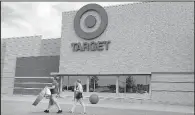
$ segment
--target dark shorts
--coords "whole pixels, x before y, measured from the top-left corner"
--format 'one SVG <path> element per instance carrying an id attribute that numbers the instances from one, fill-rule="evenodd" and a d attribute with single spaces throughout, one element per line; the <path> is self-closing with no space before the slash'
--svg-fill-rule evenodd
<path id="1" fill-rule="evenodd" d="M 53 94 L 57 94 L 59 92 L 55 89 L 50 89 L 52 95 Z"/>
<path id="2" fill-rule="evenodd" d="M 83 97 L 82 93 L 76 93 L 76 97 L 74 97 L 78 100 L 82 98 L 83 98 Z"/>

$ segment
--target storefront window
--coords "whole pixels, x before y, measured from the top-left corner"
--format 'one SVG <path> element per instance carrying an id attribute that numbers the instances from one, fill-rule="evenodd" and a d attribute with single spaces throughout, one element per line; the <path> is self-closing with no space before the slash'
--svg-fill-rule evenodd
<path id="1" fill-rule="evenodd" d="M 119 79 L 119 93 L 142 93 L 140 94 L 145 93 L 149 93 L 149 92 L 150 76 L 148 75 L 131 75 L 127 76 L 120 76 Z"/>
<path id="2" fill-rule="evenodd" d="M 69 84 L 68 80 L 68 76 L 64 76 L 63 79 L 63 84 L 62 91 L 68 91 L 68 82 Z"/>
<path id="3" fill-rule="evenodd" d="M 150 75 L 130 75 L 128 76 L 121 76 L 120 75 L 118 85 L 119 83 L 118 92 L 121 93 L 141 93 L 139 94 L 145 93 L 149 93 L 149 89 L 150 83 L 151 78 Z M 116 81 L 117 77 L 115 76 L 90 76 L 89 79 L 89 92 L 107 93 L 116 93 Z M 84 92 L 87 92 L 87 76 L 65 76 L 63 80 L 63 91 L 68 91 L 73 92 L 74 90 L 74 84 L 78 78 L 79 79 L 80 79 L 82 83 L 81 83 L 83 87 Z"/>
<path id="4" fill-rule="evenodd" d="M 89 91 L 92 92 L 107 93 L 116 93 L 116 76 L 91 76 L 90 78 L 89 87 Z"/>
<path id="5" fill-rule="evenodd" d="M 74 84 L 78 78 L 79 79 L 81 80 L 81 83 L 83 87 L 83 91 L 86 92 L 87 88 L 86 83 L 87 85 L 87 76 L 68 76 L 70 77 L 66 76 L 65 75 L 63 82 L 63 91 L 69 91 L 73 92 L 74 90 Z"/>

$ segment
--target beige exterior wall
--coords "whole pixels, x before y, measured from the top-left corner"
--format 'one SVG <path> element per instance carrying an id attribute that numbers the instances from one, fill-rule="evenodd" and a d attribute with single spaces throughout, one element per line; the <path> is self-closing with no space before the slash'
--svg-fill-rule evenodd
<path id="1" fill-rule="evenodd" d="M 194 71 L 194 2 L 188 2 L 184 3 L 178 2 L 155 2 L 151 3 L 147 3 L 133 4 L 117 6 L 105 7 L 105 9 L 108 15 L 108 25 L 104 33 L 93 41 L 106 41 L 110 39 L 111 43 L 108 51 L 97 52 L 73 52 L 71 48 L 71 43 L 76 42 L 89 42 L 78 37 L 75 32 L 73 26 L 74 18 L 76 14 L 76 11 L 70 12 L 64 12 L 62 16 L 62 33 L 61 46 L 60 73 L 75 74 L 75 73 L 82 74 L 105 74 L 110 73 L 115 74 L 132 73 L 139 72 L 143 73 L 154 72 L 190 72 Z"/>
<path id="2" fill-rule="evenodd" d="M 151 79 L 152 77 L 151 84 L 151 96 L 152 102 L 159 103 L 173 104 L 182 105 L 190 105 L 190 106 L 194 105 L 194 73 L 157 73 L 153 73 Z"/>
<path id="3" fill-rule="evenodd" d="M 60 53 L 61 39 L 59 38 L 55 39 L 42 39 L 41 44 L 40 55 L 43 56 L 47 56 L 60 55 Z"/>
<path id="4" fill-rule="evenodd" d="M 5 52 L 6 48 L 6 44 L 5 40 L 1 39 L 1 71 L 3 71 L 4 63 Z"/>
<path id="5" fill-rule="evenodd" d="M 77 36 L 74 30 L 74 18 L 77 11 L 68 12 L 64 12 L 62 16 L 62 31 L 60 63 L 60 67 L 59 69 L 60 73 L 69 74 L 123 74 L 140 73 L 161 72 L 162 78 L 158 77 L 161 75 L 152 74 L 152 80 L 159 79 L 161 83 L 151 82 L 151 102 L 187 105 L 194 105 L 193 101 L 194 91 L 193 84 L 194 86 L 194 77 L 194 55 L 194 2 L 188 2 L 184 3 L 178 2 L 155 2 L 151 3 L 145 3 L 124 5 L 105 7 L 105 9 L 108 15 L 108 25 L 104 33 L 96 39 L 91 41 L 111 41 L 108 51 L 97 52 L 99 51 L 91 52 L 73 52 L 71 48 L 71 43 L 78 42 L 89 42 L 82 39 Z M 190 80 L 190 82 L 182 83 L 175 82 L 175 83 L 162 82 L 168 76 L 168 80 L 182 81 Z M 187 72 L 193 72 L 189 76 Z M 184 71 L 184 74 L 180 73 Z M 164 74 L 168 72 L 169 74 Z"/>
<path id="6" fill-rule="evenodd" d="M 11 38 L 4 39 L 2 40 L 6 42 L 4 58 L 4 66 L 1 72 L 2 85 L 1 88 L 1 94 L 3 94 L 12 95 L 13 93 L 14 82 L 16 62 L 16 58 L 19 57 L 23 57 L 36 56 L 40 55 L 40 54 L 41 36 L 29 36 L 29 37 Z"/>
<path id="7" fill-rule="evenodd" d="M 14 84 L 15 73 L 16 65 L 16 58 L 19 57 L 41 56 L 49 56 L 60 55 L 60 40 L 59 38 L 55 39 L 42 39 L 42 36 L 27 36 L 25 37 L 7 38 L 1 40 L 1 71 L 2 85 L 1 90 L 2 90 L 1 94 L 11 95 L 13 94 Z"/>

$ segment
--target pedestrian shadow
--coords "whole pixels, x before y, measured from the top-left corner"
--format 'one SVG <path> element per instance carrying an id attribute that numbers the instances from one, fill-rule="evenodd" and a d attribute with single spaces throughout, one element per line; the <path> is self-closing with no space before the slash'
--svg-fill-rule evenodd
<path id="1" fill-rule="evenodd" d="M 68 115 L 84 115 L 80 112 L 71 113 L 68 111 L 64 111 L 61 113 L 60 114 L 54 111 L 51 111 L 47 114 L 54 115 L 58 115 L 62 114 L 65 115 L 63 114 Z M 41 115 L 46 114 L 42 111 L 32 111 L 31 114 L 34 115 Z M 85 114 L 88 115 L 92 115 L 90 114 Z"/>
<path id="2" fill-rule="evenodd" d="M 34 115 L 41 115 L 45 113 L 42 111 L 32 111 L 31 114 Z"/>

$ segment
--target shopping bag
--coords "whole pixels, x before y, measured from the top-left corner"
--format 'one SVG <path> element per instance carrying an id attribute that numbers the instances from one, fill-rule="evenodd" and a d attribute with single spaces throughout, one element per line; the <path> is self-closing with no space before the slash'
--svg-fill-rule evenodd
<path id="1" fill-rule="evenodd" d="M 45 95 L 51 95 L 51 93 L 50 89 L 46 87 L 45 90 Z"/>
<path id="2" fill-rule="evenodd" d="M 44 88 L 39 94 L 35 100 L 32 105 L 37 106 L 42 99 L 44 98 L 46 92 L 46 88 Z"/>
<path id="3" fill-rule="evenodd" d="M 45 97 L 46 99 L 50 99 L 51 93 L 50 89 L 46 87 L 45 90 Z"/>

